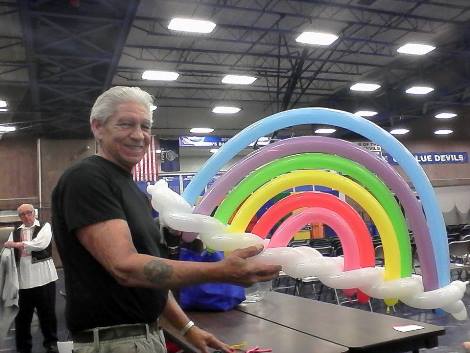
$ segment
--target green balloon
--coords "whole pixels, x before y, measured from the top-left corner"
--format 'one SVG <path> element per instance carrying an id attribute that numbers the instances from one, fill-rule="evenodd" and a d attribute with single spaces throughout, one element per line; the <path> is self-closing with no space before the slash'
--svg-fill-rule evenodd
<path id="1" fill-rule="evenodd" d="M 374 174 L 359 164 L 339 156 L 321 153 L 302 153 L 281 158 L 266 164 L 250 173 L 248 176 L 232 189 L 216 210 L 215 217 L 227 225 L 232 216 L 240 205 L 255 191 L 269 181 L 278 176 L 297 170 L 305 170 L 318 169 L 333 170 L 351 178 L 365 188 L 373 195 L 386 211 L 393 225 L 397 239 L 401 256 L 400 267 L 401 277 L 411 277 L 412 269 L 411 247 L 408 230 L 404 216 L 394 196 L 384 183 Z"/>

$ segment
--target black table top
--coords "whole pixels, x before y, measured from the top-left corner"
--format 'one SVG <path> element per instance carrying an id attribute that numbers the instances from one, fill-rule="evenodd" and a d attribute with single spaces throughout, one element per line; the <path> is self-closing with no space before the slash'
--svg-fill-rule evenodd
<path id="1" fill-rule="evenodd" d="M 437 336 L 445 334 L 444 328 L 429 324 L 396 317 L 313 300 L 274 292 L 269 292 L 264 299 L 256 303 L 240 305 L 237 310 L 253 315 L 327 341 L 348 347 L 352 351 L 400 352 L 401 351 L 414 350 L 425 347 L 430 348 L 437 345 Z M 396 331 L 393 326 L 418 325 L 425 328 L 416 331 L 404 332 Z"/>
<path id="2" fill-rule="evenodd" d="M 287 353 L 291 352 L 302 353 L 320 353 L 347 352 L 348 348 L 329 342 L 325 341 L 283 326 L 244 313 L 239 311 L 232 311 L 221 313 L 196 313 L 192 312 L 190 316 L 197 324 L 211 332 L 217 334 L 218 337 L 229 344 L 235 344 L 243 341 L 247 342 L 248 347 L 258 346 L 273 349 L 273 353 Z"/>
<path id="3" fill-rule="evenodd" d="M 217 337 L 228 344 L 237 344 L 244 341 L 248 344 L 245 349 L 257 346 L 264 348 L 271 348 L 273 353 L 340 353 L 347 352 L 348 348 L 305 334 L 240 311 L 233 310 L 226 312 L 189 312 L 188 315 L 198 326 L 212 333 Z M 198 352 L 195 348 L 190 345 L 180 336 L 176 330 L 170 328 L 167 323 L 163 323 L 163 328 L 167 334 L 184 348 L 187 352 Z"/>

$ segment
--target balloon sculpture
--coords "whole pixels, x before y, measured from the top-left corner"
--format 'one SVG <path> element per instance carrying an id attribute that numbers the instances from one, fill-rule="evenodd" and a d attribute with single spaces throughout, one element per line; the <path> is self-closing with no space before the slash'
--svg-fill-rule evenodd
<path id="1" fill-rule="evenodd" d="M 185 240 L 189 241 L 199 236 L 209 249 L 228 251 L 260 243 L 265 243 L 265 250 L 256 257 L 256 261 L 282 265 L 284 272 L 295 278 L 315 276 L 328 286 L 339 289 L 356 289 L 368 296 L 383 299 L 390 305 L 399 300 L 410 306 L 423 309 L 441 308 L 462 321 L 468 316 L 462 300 L 467 282 L 457 281 L 450 282 L 449 255 L 445 224 L 432 187 L 426 175 L 411 153 L 389 133 L 366 119 L 343 111 L 321 108 L 303 108 L 278 113 L 256 122 L 239 133 L 222 146 L 206 163 L 185 190 L 182 196 L 170 190 L 163 179 L 148 187 L 153 206 L 160 214 L 161 222 L 172 228 L 183 231 Z M 379 157 L 350 142 L 326 137 L 307 136 L 290 138 L 273 143 L 251 153 L 221 176 L 204 195 L 196 208 L 192 206 L 215 174 L 232 158 L 252 142 L 277 130 L 301 124 L 327 124 L 348 129 L 382 146 L 399 164 L 412 183 L 421 202 L 420 203 L 406 181 L 389 165 Z M 303 185 L 321 185 L 340 191 L 360 205 L 377 227 L 384 249 L 384 267 L 376 267 L 372 238 L 362 218 L 349 204 L 330 194 L 313 191 L 292 194 L 278 201 L 261 216 L 250 233 L 245 232 L 251 219 L 264 204 L 283 191 Z M 339 237 L 345 257 L 324 257 L 315 249 L 308 247 L 286 247 L 296 232 L 309 223 L 323 223 L 329 225 Z M 414 235 L 422 276 L 412 274 L 412 254 L 407 222 Z M 265 239 L 277 223 L 284 219 L 269 240 Z M 403 214 L 396 199 L 400 202 L 404 210 Z"/>

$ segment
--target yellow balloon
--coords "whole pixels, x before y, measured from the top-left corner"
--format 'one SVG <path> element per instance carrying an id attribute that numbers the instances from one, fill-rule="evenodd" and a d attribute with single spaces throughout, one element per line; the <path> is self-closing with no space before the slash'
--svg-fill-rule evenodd
<path id="1" fill-rule="evenodd" d="M 281 192 L 297 186 L 308 185 L 323 185 L 339 191 L 356 201 L 370 216 L 377 228 L 383 245 L 384 253 L 385 268 L 384 279 L 388 280 L 400 278 L 400 255 L 397 237 L 392 224 L 386 212 L 379 202 L 364 188 L 357 183 L 341 175 L 325 171 L 317 170 L 298 170 L 280 176 L 275 178 L 258 189 L 243 203 L 235 215 L 229 227 L 229 232 L 244 232 L 250 221 L 258 210 L 268 201 Z"/>

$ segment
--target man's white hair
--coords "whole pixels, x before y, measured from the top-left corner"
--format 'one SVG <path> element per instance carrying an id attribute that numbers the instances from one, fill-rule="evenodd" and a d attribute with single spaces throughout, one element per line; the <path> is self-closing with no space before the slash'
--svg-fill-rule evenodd
<path id="1" fill-rule="evenodd" d="M 90 124 L 95 119 L 104 123 L 107 119 L 115 113 L 117 105 L 128 102 L 134 102 L 142 105 L 147 108 L 149 121 L 152 121 L 152 112 L 151 107 L 153 104 L 153 97 L 148 93 L 138 87 L 115 86 L 102 93 L 96 100 L 91 110 L 90 117 Z"/>
<path id="2" fill-rule="evenodd" d="M 22 204 L 17 208 L 17 212 L 20 213 L 20 210 L 24 208 L 28 208 L 27 209 L 32 211 L 36 218 L 37 218 L 38 214 L 38 210 L 31 204 Z"/>

